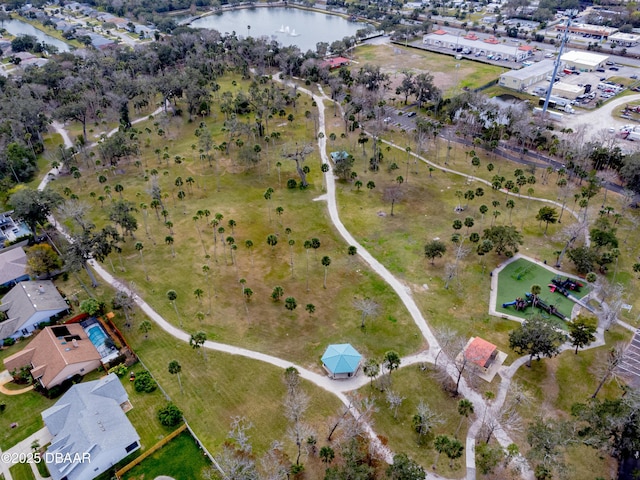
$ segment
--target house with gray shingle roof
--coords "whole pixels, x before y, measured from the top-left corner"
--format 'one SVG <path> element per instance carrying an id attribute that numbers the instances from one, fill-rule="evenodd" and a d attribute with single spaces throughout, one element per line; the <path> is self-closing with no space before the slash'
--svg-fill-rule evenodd
<path id="1" fill-rule="evenodd" d="M 0 339 L 11 337 L 16 338 L 31 334 L 41 322 L 48 321 L 54 316 L 67 310 L 69 306 L 57 290 L 52 282 L 47 280 L 40 281 L 22 281 L 15 286 L 1 299 L 0 310 L 6 317 L 5 321 L 0 321 Z"/>
<path id="2" fill-rule="evenodd" d="M 27 259 L 25 251 L 20 247 L 0 250 L 0 287 L 11 286 L 21 281 L 29 280 L 29 276 L 26 272 Z"/>
<path id="3" fill-rule="evenodd" d="M 44 458 L 53 480 L 91 480 L 107 470 L 131 453 L 140 448 L 140 438 L 124 411 L 131 408 L 126 391 L 115 374 L 110 374 L 97 381 L 75 384 L 53 406 L 42 412 L 42 418 L 53 438 Z"/>

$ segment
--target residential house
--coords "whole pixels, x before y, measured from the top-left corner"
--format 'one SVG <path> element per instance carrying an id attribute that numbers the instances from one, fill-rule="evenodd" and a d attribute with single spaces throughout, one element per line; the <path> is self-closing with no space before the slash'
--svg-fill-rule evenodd
<path id="1" fill-rule="evenodd" d="M 26 271 L 27 261 L 26 253 L 22 247 L 15 248 L 9 248 L 0 250 L 0 287 L 10 287 L 22 281 L 29 280 L 29 276 Z"/>
<path id="2" fill-rule="evenodd" d="M 84 375 L 98 368 L 101 364 L 101 356 L 89 338 L 80 324 L 70 324 L 44 328 L 24 349 L 4 359 L 4 367 L 10 372 L 29 366 L 32 377 L 41 384 L 44 388 L 49 389 L 60 384 L 75 375 Z"/>
<path id="3" fill-rule="evenodd" d="M 11 337 L 15 338 L 27 335 L 33 332 L 41 322 L 49 321 L 54 316 L 65 311 L 70 307 L 57 290 L 52 282 L 47 280 L 41 281 L 23 281 L 14 286 L 2 299 L 0 306 L 0 311 L 6 315 L 6 319 L 0 322 L 0 339 Z"/>
<path id="4" fill-rule="evenodd" d="M 91 480 L 107 470 L 131 453 L 140 448 L 140 437 L 124 412 L 131 408 L 126 392 L 116 374 L 111 374 L 99 380 L 76 384 L 59 399 L 54 406 L 42 412 L 43 421 L 53 437 L 52 441 L 46 452 L 45 461 L 53 480 Z"/>

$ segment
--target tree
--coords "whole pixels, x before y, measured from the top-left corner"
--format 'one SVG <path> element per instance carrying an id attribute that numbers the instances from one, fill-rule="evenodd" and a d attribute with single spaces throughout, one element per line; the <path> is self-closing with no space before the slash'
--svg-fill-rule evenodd
<path id="1" fill-rule="evenodd" d="M 290 311 L 292 311 L 296 309 L 297 307 L 297 303 L 294 297 L 287 297 L 285 300 L 285 308 Z"/>
<path id="2" fill-rule="evenodd" d="M 386 477 L 392 480 L 423 480 L 426 475 L 425 471 L 422 466 L 407 457 L 405 453 L 402 453 L 394 455 L 392 464 L 386 469 Z"/>
<path id="3" fill-rule="evenodd" d="M 274 247 L 277 245 L 278 241 L 277 235 L 271 234 L 269 235 L 268 235 L 266 240 L 268 245 L 270 245 L 272 248 L 272 252 L 274 251 Z"/>
<path id="4" fill-rule="evenodd" d="M 500 225 L 498 226 L 493 226 L 484 230 L 482 239 L 491 241 L 494 249 L 497 254 L 505 253 L 508 256 L 518 252 L 518 246 L 523 244 L 522 236 L 515 227 L 511 226 Z"/>
<path id="5" fill-rule="evenodd" d="M 141 322 L 139 329 L 144 335 L 144 339 L 148 338 L 148 332 L 152 329 L 152 325 L 149 321 L 145 320 L 146 321 Z"/>
<path id="6" fill-rule="evenodd" d="M 94 316 L 102 314 L 105 306 L 103 302 L 101 302 L 94 298 L 88 298 L 90 299 L 83 300 L 80 304 L 80 310 L 84 313 L 88 314 L 90 316 Z"/>
<path id="7" fill-rule="evenodd" d="M 450 460 L 449 465 L 450 468 L 453 468 L 453 461 L 461 457 L 464 450 L 464 446 L 459 440 L 454 438 L 450 440 L 444 452 Z"/>
<path id="8" fill-rule="evenodd" d="M 425 243 L 424 249 L 425 257 L 431 260 L 431 264 L 434 265 L 434 261 L 436 257 L 441 257 L 445 254 L 447 249 L 445 243 L 439 240 L 432 240 L 426 244 Z"/>
<path id="9" fill-rule="evenodd" d="M 182 419 L 182 411 L 174 404 L 170 402 L 165 406 L 158 410 L 158 419 L 162 425 L 169 427 L 176 426 Z"/>
<path id="10" fill-rule="evenodd" d="M 323 256 L 321 260 L 321 262 L 324 267 L 324 275 L 323 288 L 327 289 L 326 284 L 326 283 L 328 268 L 330 266 L 331 262 L 331 258 L 328 256 Z"/>
<path id="11" fill-rule="evenodd" d="M 393 186 L 386 187 L 384 191 L 383 196 L 384 201 L 387 201 L 391 203 L 391 208 L 390 215 L 394 217 L 394 207 L 395 203 L 401 200 L 404 196 L 404 192 L 399 185 L 391 185 Z"/>
<path id="12" fill-rule="evenodd" d="M 62 204 L 63 198 L 57 193 L 51 190 L 47 189 L 41 191 L 31 189 L 26 187 L 18 189 L 9 199 L 9 203 L 13 208 L 15 217 L 24 220 L 33 234 L 36 234 L 36 228 L 38 224 L 44 224 L 54 208 Z"/>
<path id="13" fill-rule="evenodd" d="M 468 419 L 469 415 L 474 414 L 474 407 L 472 402 L 467 399 L 461 399 L 458 403 L 458 409 L 457 407 L 458 413 L 462 416 L 458 426 L 456 430 L 455 437 L 457 438 L 458 433 L 462 425 L 463 420 L 466 418 Z"/>
<path id="14" fill-rule="evenodd" d="M 393 350 L 385 352 L 383 359 L 383 364 L 385 368 L 389 371 L 389 375 L 391 375 L 391 372 L 396 369 L 399 368 L 401 361 L 399 354 L 395 351 Z"/>
<path id="15" fill-rule="evenodd" d="M 131 326 L 130 316 L 133 311 L 135 304 L 135 302 L 131 295 L 126 292 L 122 290 L 118 290 L 112 300 L 112 305 L 114 309 L 122 309 L 126 319 L 125 326 L 127 328 Z"/>
<path id="16" fill-rule="evenodd" d="M 177 375 L 178 380 L 181 392 L 182 393 L 183 393 L 183 389 L 182 387 L 180 373 L 182 368 L 180 364 L 177 360 L 173 360 L 169 362 L 168 367 L 168 372 L 173 375 Z"/>
<path id="17" fill-rule="evenodd" d="M 271 297 L 276 302 L 280 300 L 280 299 L 284 294 L 284 290 L 281 286 L 278 286 L 274 287 L 272 292 Z"/>
<path id="18" fill-rule="evenodd" d="M 353 302 L 354 307 L 361 312 L 361 328 L 365 329 L 365 321 L 367 316 L 374 316 L 378 314 L 380 306 L 377 302 L 367 297 L 363 298 L 357 299 Z"/>
<path id="19" fill-rule="evenodd" d="M 363 371 L 365 375 L 369 377 L 371 382 L 369 386 L 373 387 L 373 381 L 375 377 L 379 374 L 380 368 L 378 361 L 373 358 L 369 358 L 365 363 L 363 367 Z"/>
<path id="20" fill-rule="evenodd" d="M 433 470 L 437 469 L 437 465 L 440 455 L 445 452 L 449 447 L 451 440 L 447 435 L 442 434 L 437 436 L 434 440 L 434 447 L 437 453 L 436 457 L 434 461 Z"/>
<path id="21" fill-rule="evenodd" d="M 166 295 L 173 307 L 179 320 L 181 327 L 182 325 L 182 321 L 180 315 L 178 311 L 176 302 L 177 296 L 177 292 L 174 290 L 168 290 L 166 294 Z"/>
<path id="22" fill-rule="evenodd" d="M 549 223 L 555 224 L 558 220 L 558 215 L 557 210 L 553 207 L 543 206 L 539 211 L 535 219 L 541 222 L 545 222 L 546 226 L 545 225 L 544 235 L 546 236 Z"/>
<path id="23" fill-rule="evenodd" d="M 52 247 L 46 243 L 38 244 L 26 249 L 27 265 L 27 273 L 31 276 L 36 278 L 42 276 L 49 278 L 51 274 L 59 270 L 62 266 L 62 259 Z"/>
<path id="24" fill-rule="evenodd" d="M 598 259 L 598 255 L 595 249 L 585 246 L 581 246 L 569 250 L 567 255 L 574 264 L 578 273 L 583 275 L 593 271 L 596 263 Z"/>
<path id="25" fill-rule="evenodd" d="M 309 314 L 310 315 L 312 315 L 315 311 L 316 308 L 314 304 L 308 303 L 310 304 L 306 304 L 305 309 Z"/>
<path id="26" fill-rule="evenodd" d="M 135 250 L 139 252 L 145 275 L 146 280 L 149 281 L 149 277 L 146 268 L 144 261 L 143 250 L 144 246 L 142 242 L 136 242 L 135 246 Z"/>
<path id="27" fill-rule="evenodd" d="M 282 153 L 282 157 L 293 160 L 296 165 L 296 170 L 300 178 L 301 188 L 305 188 L 309 186 L 306 178 L 306 174 L 302 166 L 303 162 L 309 154 L 313 152 L 314 148 L 312 144 L 306 144 L 308 145 L 300 146 L 296 145 L 295 151 L 291 152 Z"/>
<path id="28" fill-rule="evenodd" d="M 594 317 L 587 317 L 581 314 L 571 322 L 569 324 L 569 335 L 572 345 L 575 346 L 575 354 L 577 355 L 579 349 L 587 346 L 594 341 L 596 338 L 594 334 L 597 329 L 597 319 Z"/>
<path id="29" fill-rule="evenodd" d="M 319 452 L 319 456 L 325 465 L 329 464 L 333 461 L 335 457 L 335 453 L 334 451 L 331 447 L 327 446 L 322 446 Z"/>
<path id="30" fill-rule="evenodd" d="M 426 440 L 434 427 L 443 422 L 441 417 L 426 403 L 421 399 L 417 407 L 417 413 L 412 418 L 412 426 L 414 430 L 418 435 L 418 443 L 423 444 Z"/>
<path id="31" fill-rule="evenodd" d="M 197 350 L 201 348 L 205 343 L 207 338 L 206 333 L 202 331 L 198 331 L 198 332 L 191 334 L 190 338 L 189 343 L 192 348 Z"/>
<path id="32" fill-rule="evenodd" d="M 516 353 L 529 355 L 529 359 L 527 365 L 529 367 L 534 356 L 540 359 L 542 354 L 549 358 L 558 355 L 560 346 L 565 340 L 565 336 L 561 333 L 555 330 L 553 326 L 537 314 L 532 317 L 524 321 L 521 326 L 509 334 L 509 345 Z"/>

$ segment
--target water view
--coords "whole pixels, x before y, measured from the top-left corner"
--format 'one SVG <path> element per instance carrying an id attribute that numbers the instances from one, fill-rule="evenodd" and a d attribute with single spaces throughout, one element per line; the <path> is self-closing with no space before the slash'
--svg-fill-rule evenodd
<path id="1" fill-rule="evenodd" d="M 358 30 L 365 28 L 367 24 L 348 21 L 342 17 L 292 8 L 254 8 L 252 9 L 242 9 L 210 15 L 193 21 L 190 25 L 194 28 L 204 28 L 216 30 L 223 34 L 235 31 L 237 35 L 258 37 L 265 36 L 272 38 L 284 45 L 297 45 L 302 51 L 315 50 L 317 42 L 325 42 L 330 43 L 348 36 L 354 36 Z"/>
<path id="2" fill-rule="evenodd" d="M 12 20 L 3 21 L 4 28 L 10 33 L 15 36 L 22 35 L 29 35 L 37 38 L 39 42 L 43 42 L 50 45 L 57 47 L 59 52 L 66 52 L 70 50 L 69 45 L 64 42 L 49 35 L 29 24 L 19 20 Z"/>

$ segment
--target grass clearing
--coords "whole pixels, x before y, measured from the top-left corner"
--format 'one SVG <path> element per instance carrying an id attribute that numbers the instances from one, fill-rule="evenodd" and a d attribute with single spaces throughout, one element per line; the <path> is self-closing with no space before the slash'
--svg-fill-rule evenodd
<path id="1" fill-rule="evenodd" d="M 435 85 L 444 92 L 451 91 L 458 91 L 463 87 L 475 89 L 497 78 L 504 69 L 499 67 L 465 59 L 457 60 L 452 56 L 440 54 L 416 48 L 405 47 L 398 44 L 390 44 L 386 45 L 360 45 L 354 51 L 354 61 L 358 63 L 350 68 L 356 72 L 363 64 L 372 64 L 380 67 L 382 72 L 390 75 L 391 86 L 389 90 L 394 97 L 396 88 L 403 78 L 401 72 L 410 71 L 416 74 L 429 72 L 433 76 Z"/>
<path id="2" fill-rule="evenodd" d="M 17 463 L 11 467 L 9 471 L 11 475 L 14 480 L 35 480 L 35 476 L 33 472 L 29 463 Z"/>
<path id="3" fill-rule="evenodd" d="M 175 478 L 185 478 L 194 479 L 203 478 L 202 474 L 204 469 L 211 465 L 207 458 L 199 448 L 191 435 L 187 432 L 183 432 L 131 470 L 125 474 L 123 478 L 129 480 L 137 480 L 152 479 L 162 475 L 169 476 Z"/>
<path id="4" fill-rule="evenodd" d="M 394 452 L 403 452 L 430 472 L 437 453 L 433 446 L 433 440 L 437 435 L 444 434 L 453 436 L 457 429 L 461 418 L 457 411 L 457 400 L 443 391 L 439 383 L 435 380 L 431 369 L 423 370 L 416 364 L 393 372 L 388 390 L 395 392 L 404 398 L 395 419 L 386 400 L 385 393 L 381 392 L 377 386 L 378 379 L 372 389 L 369 384 L 361 388 L 359 392 L 363 396 L 370 396 L 374 398 L 378 408 L 374 416 L 376 432 L 383 437 Z M 421 399 L 434 411 L 438 413 L 441 423 L 436 426 L 423 444 L 419 444 L 412 423 L 413 416 L 417 413 L 417 408 Z M 465 454 L 454 462 L 453 469 L 449 468 L 449 459 L 444 455 L 440 456 L 437 467 L 437 473 L 448 478 L 460 478 L 464 476 Z M 468 422 L 464 420 L 458 433 L 459 440 L 466 437 Z"/>

